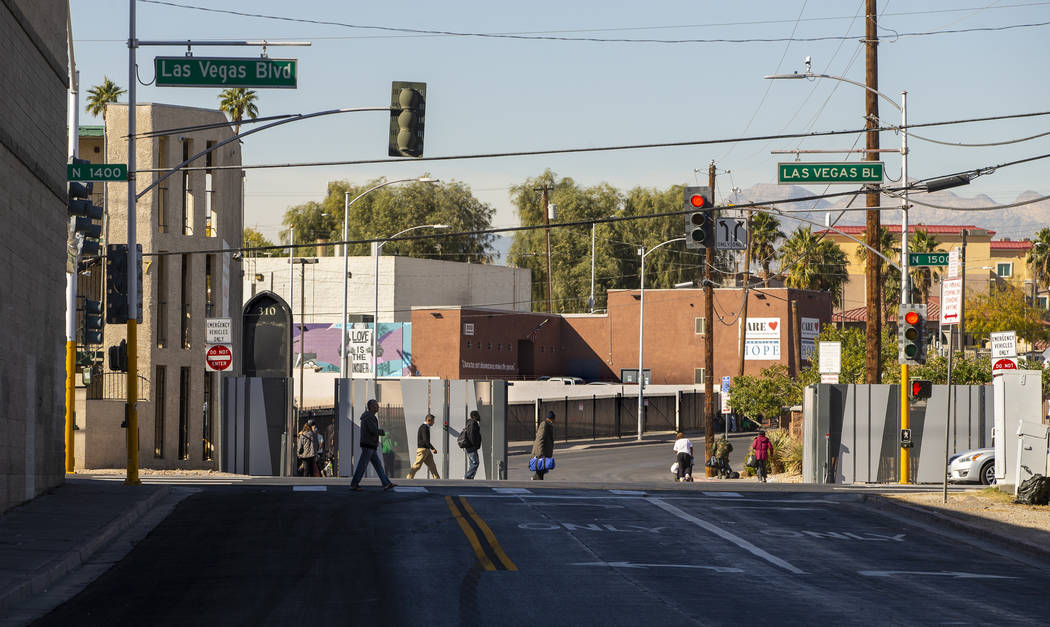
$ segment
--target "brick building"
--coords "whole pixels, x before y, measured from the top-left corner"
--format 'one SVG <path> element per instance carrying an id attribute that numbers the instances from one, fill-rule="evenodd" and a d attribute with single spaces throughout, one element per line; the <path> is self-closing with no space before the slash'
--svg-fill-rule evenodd
<path id="1" fill-rule="evenodd" d="M 638 372 L 639 294 L 637 290 L 611 290 L 608 295 L 608 312 L 600 315 L 561 315 L 531 312 L 521 313 L 466 307 L 419 307 L 412 310 L 414 364 L 421 375 L 448 378 L 529 378 L 568 375 L 592 380 L 619 381 L 627 371 Z M 701 289 L 646 290 L 644 353 L 644 369 L 650 370 L 653 384 L 699 384 L 703 382 L 704 348 L 710 328 L 714 328 L 715 382 L 725 375 L 736 375 L 739 362 L 740 313 L 744 292 L 736 288 L 714 289 L 716 321 L 710 326 L 703 316 L 704 295 Z M 754 375 L 773 364 L 783 364 L 793 372 L 806 365 L 817 329 L 831 320 L 833 302 L 829 293 L 779 288 L 751 290 L 748 305 L 748 335 L 745 350 L 745 374 Z M 792 304 L 797 310 L 797 325 L 792 314 Z"/>

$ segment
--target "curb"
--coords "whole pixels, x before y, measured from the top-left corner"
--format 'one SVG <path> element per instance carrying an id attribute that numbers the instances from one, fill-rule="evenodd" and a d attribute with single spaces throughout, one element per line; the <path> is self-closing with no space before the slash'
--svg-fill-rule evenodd
<path id="1" fill-rule="evenodd" d="M 68 552 L 54 563 L 47 565 L 36 573 L 32 574 L 24 581 L 0 595 L 0 608 L 13 606 L 50 588 L 54 583 L 86 562 L 100 549 L 134 524 L 150 510 L 172 493 L 172 487 L 165 486 L 138 503 L 128 511 L 109 523 L 96 534 Z"/>
<path id="2" fill-rule="evenodd" d="M 989 539 L 994 542 L 1022 552 L 1039 555 L 1050 559 L 1050 547 L 1032 543 L 961 520 L 955 517 L 912 504 L 899 502 L 878 494 L 865 493 L 860 495 L 861 501 L 873 504 L 876 508 L 925 519 L 926 521 L 943 524 L 952 528 Z"/>

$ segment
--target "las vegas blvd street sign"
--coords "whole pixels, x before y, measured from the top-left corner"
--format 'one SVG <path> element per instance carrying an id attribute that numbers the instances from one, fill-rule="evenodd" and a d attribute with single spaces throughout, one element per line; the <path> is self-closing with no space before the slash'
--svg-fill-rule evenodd
<path id="1" fill-rule="evenodd" d="M 84 163 L 80 164 L 67 164 L 67 181 L 89 182 L 98 181 L 102 182 L 107 181 L 127 181 L 128 177 L 128 169 L 127 164 L 103 164 Z"/>
<path id="2" fill-rule="evenodd" d="M 242 58 L 220 58 L 184 57 L 154 57 L 155 65 L 156 87 L 217 87 L 240 88 L 297 88 L 297 59 L 276 59 L 264 57 Z"/>
<path id="3" fill-rule="evenodd" d="M 879 183 L 883 181 L 884 162 L 868 161 L 861 162 L 814 162 L 810 163 L 796 162 L 778 163 L 778 184 L 816 183 L 845 184 Z"/>

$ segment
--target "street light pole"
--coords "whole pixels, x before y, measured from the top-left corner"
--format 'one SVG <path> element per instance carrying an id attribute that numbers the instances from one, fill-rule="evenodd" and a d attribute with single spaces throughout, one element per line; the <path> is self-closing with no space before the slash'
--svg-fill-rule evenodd
<path id="1" fill-rule="evenodd" d="M 343 243 L 344 270 L 343 275 L 343 296 L 341 351 L 340 377 L 345 378 L 353 374 L 348 371 L 347 340 L 348 313 L 347 309 L 348 295 L 348 278 L 349 274 L 348 263 L 348 219 L 349 209 L 353 204 L 366 195 L 383 187 L 399 183 L 412 182 L 437 183 L 437 180 L 424 175 L 420 177 L 400 179 L 385 182 L 375 185 L 361 193 L 353 199 L 349 201 L 349 191 L 344 192 L 344 216 L 342 237 Z"/>
<path id="2" fill-rule="evenodd" d="M 378 357 L 377 353 L 378 339 L 378 319 L 379 297 L 378 293 L 379 287 L 379 259 L 383 246 L 391 240 L 405 233 L 418 229 L 428 228 L 439 229 L 446 229 L 451 228 L 450 225 L 442 224 L 431 224 L 429 225 L 421 225 L 407 228 L 393 235 L 381 242 L 376 242 L 375 255 L 374 290 L 374 306 L 372 344 L 372 359 L 373 365 L 372 370 L 373 378 L 373 383 L 376 381 L 378 373 Z M 438 182 L 434 180 L 429 180 L 425 182 Z"/>
<path id="3" fill-rule="evenodd" d="M 685 240 L 684 236 L 662 242 L 646 251 L 643 245 L 637 249 L 641 259 L 640 274 L 640 290 L 638 370 L 637 374 L 638 384 L 637 433 L 636 440 L 642 440 L 643 423 L 644 389 L 643 365 L 644 343 L 644 305 L 645 283 L 645 257 L 654 251 L 668 244 Z"/>

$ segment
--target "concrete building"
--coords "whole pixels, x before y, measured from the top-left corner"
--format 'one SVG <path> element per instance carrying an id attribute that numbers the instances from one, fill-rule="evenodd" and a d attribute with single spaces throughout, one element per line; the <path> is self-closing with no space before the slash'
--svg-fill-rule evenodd
<path id="1" fill-rule="evenodd" d="M 0 232 L 0 294 L 0 341 L 5 351 L 0 363 L 0 511 L 8 509 L 62 483 L 64 476 L 65 287 L 66 283 L 67 191 L 64 174 L 67 161 L 66 106 L 68 67 L 66 44 L 66 3 L 55 0 L 9 0 L 0 7 L 0 41 L 4 41 L 4 63 L 0 64 L 0 82 L 5 88 L 0 107 L 0 214 L 4 227 Z"/>
<path id="2" fill-rule="evenodd" d="M 637 376 L 638 358 L 639 296 L 638 290 L 611 290 L 608 294 L 608 312 L 601 315 L 563 315 L 540 313 L 514 313 L 474 307 L 422 307 L 413 309 L 413 358 L 420 375 L 454 379 L 469 378 L 529 378 L 566 375 L 613 382 Z M 704 379 L 704 347 L 710 328 L 714 328 L 714 376 L 717 385 L 723 375 L 736 376 L 740 357 L 739 342 L 743 289 L 714 289 L 716 321 L 710 326 L 703 316 L 704 291 L 696 289 L 646 290 L 644 356 L 643 368 L 650 371 L 653 384 L 702 384 Z M 749 295 L 744 374 L 755 375 L 773 364 L 783 364 L 793 373 L 808 364 L 820 326 L 831 321 L 832 301 L 829 293 L 779 288 L 752 290 Z M 793 305 L 797 309 L 798 321 L 792 314 Z"/>
<path id="3" fill-rule="evenodd" d="M 205 368 L 205 318 L 233 317 L 234 369 L 241 335 L 239 314 L 241 299 L 241 263 L 230 253 L 209 252 L 239 246 L 242 228 L 242 170 L 234 169 L 181 170 L 137 200 L 137 238 L 143 253 L 142 320 L 138 327 L 138 388 L 139 461 L 142 468 L 213 468 L 218 426 L 219 375 Z M 124 429 L 125 373 L 109 371 L 108 363 L 100 365 L 77 401 L 76 468 L 123 467 L 127 461 Z M 228 127 L 160 134 L 139 138 L 136 145 L 138 169 L 166 169 L 233 136 Z M 137 130 L 141 134 L 227 121 L 219 111 L 181 106 L 139 103 L 137 107 Z M 85 151 L 83 157 L 110 163 L 128 163 L 128 105 L 114 103 L 107 106 L 104 144 L 101 159 L 93 150 Z M 103 235 L 106 244 L 126 243 L 128 218 L 127 184 L 110 183 L 105 188 L 106 217 Z M 191 163 L 190 167 L 240 166 L 241 160 L 240 142 L 233 142 Z M 126 339 L 126 325 L 109 323 L 105 328 L 103 350 Z M 137 187 L 140 194 L 160 174 L 140 172 Z"/>
<path id="4" fill-rule="evenodd" d="M 473 306 L 508 311 L 530 311 L 531 270 L 497 265 L 467 263 L 384 255 L 379 257 L 378 290 L 378 321 L 383 322 L 411 322 L 413 306 Z M 343 257 L 307 257 L 308 263 L 290 264 L 288 257 L 271 257 L 245 258 L 243 294 L 245 302 L 260 291 L 269 290 L 278 294 L 292 305 L 292 312 L 297 324 L 302 310 L 305 323 L 337 323 L 341 319 L 343 303 Z M 349 257 L 349 270 L 347 307 L 350 322 L 371 322 L 374 314 L 376 289 L 376 258 L 371 256 Z M 289 295 L 290 281 L 294 290 Z M 295 277 L 290 278 L 290 267 Z"/>

